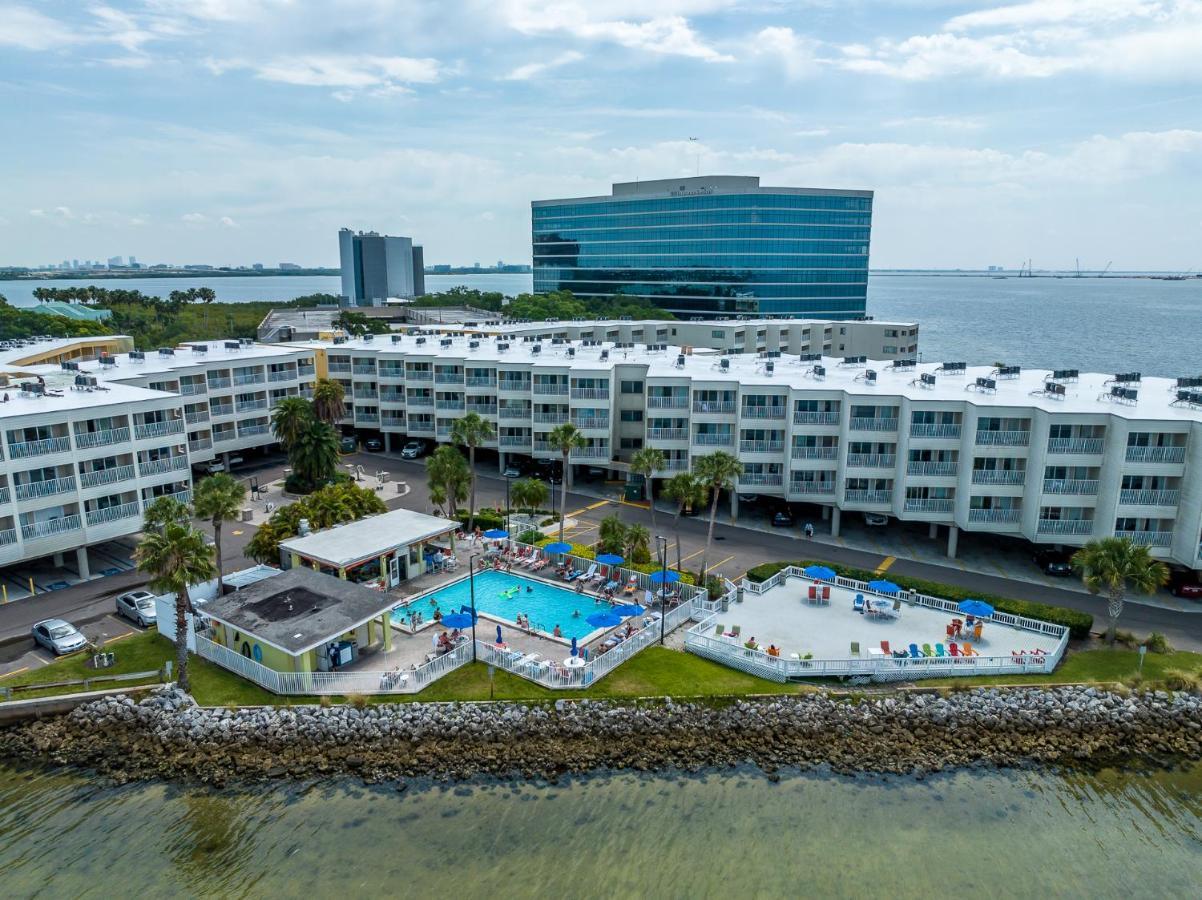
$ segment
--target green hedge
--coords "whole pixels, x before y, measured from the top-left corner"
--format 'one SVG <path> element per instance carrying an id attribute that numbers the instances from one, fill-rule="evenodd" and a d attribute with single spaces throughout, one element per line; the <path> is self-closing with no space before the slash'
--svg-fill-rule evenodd
<path id="1" fill-rule="evenodd" d="M 499 516 L 493 509 L 477 509 L 474 519 L 475 525 L 484 530 L 496 528 L 505 529 L 505 516 Z M 467 510 L 458 510 L 456 517 L 466 529 L 470 517 Z"/>
<path id="2" fill-rule="evenodd" d="M 1083 639 L 1088 637 L 1093 625 L 1093 615 L 1062 607 L 1005 597 L 956 586 L 903 576 L 890 575 L 890 579 L 904 589 L 957 602 L 970 598 L 983 600 L 991 604 L 997 611 L 1044 621 L 1069 627 L 1072 638 Z M 752 582 L 763 582 L 788 566 L 803 568 L 817 563 L 813 561 L 782 561 L 762 564 L 749 569 L 746 576 Z M 865 582 L 879 578 L 876 572 L 827 562 L 818 562 L 835 570 L 839 576 Z"/>

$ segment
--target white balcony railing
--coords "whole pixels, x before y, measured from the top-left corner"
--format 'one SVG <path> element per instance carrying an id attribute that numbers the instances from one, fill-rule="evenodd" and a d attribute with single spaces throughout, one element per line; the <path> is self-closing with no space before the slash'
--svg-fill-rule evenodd
<path id="1" fill-rule="evenodd" d="M 428 407 L 432 408 L 434 405 L 434 401 L 433 397 L 413 394 L 407 395 L 406 403 L 408 406 L 421 407 Z"/>
<path id="2" fill-rule="evenodd" d="M 497 387 L 497 381 L 495 378 L 484 376 L 467 376 L 465 379 L 465 385 L 469 387 Z"/>
<path id="3" fill-rule="evenodd" d="M 435 383 L 457 385 L 464 385 L 464 376 L 462 372 L 435 372 Z"/>
<path id="4" fill-rule="evenodd" d="M 1053 438 L 1048 441 L 1047 449 L 1048 453 L 1057 454 L 1098 454 L 1102 453 L 1104 442 L 1102 438 Z"/>
<path id="5" fill-rule="evenodd" d="M 854 503 L 877 504 L 891 504 L 892 490 L 884 490 L 847 489 L 844 494 L 845 502 Z"/>
<path id="6" fill-rule="evenodd" d="M 16 543 L 17 537 L 15 528 L 11 528 L 0 531 L 0 546 L 7 546 Z"/>
<path id="7" fill-rule="evenodd" d="M 506 392 L 529 393 L 533 384 L 528 380 L 499 378 L 497 384 L 498 391 Z"/>
<path id="8" fill-rule="evenodd" d="M 399 417 L 387 415 L 382 415 L 381 420 L 381 425 L 385 427 L 391 427 L 404 428 L 406 425 L 406 419 L 403 415 Z"/>
<path id="9" fill-rule="evenodd" d="M 907 474 L 922 477 L 944 477 L 955 476 L 958 471 L 958 463 L 954 461 L 908 461 L 907 466 Z"/>
<path id="10" fill-rule="evenodd" d="M 255 400 L 251 401 L 243 401 L 235 404 L 236 411 L 239 413 L 266 409 L 268 405 L 267 400 Z"/>
<path id="11" fill-rule="evenodd" d="M 442 399 L 436 401 L 436 408 L 440 410 L 457 411 L 463 411 L 465 408 L 465 402 L 462 400 L 448 400 Z"/>
<path id="12" fill-rule="evenodd" d="M 135 467 L 132 464 L 81 472 L 79 478 L 81 488 L 89 488 L 131 479 L 135 477 Z"/>
<path id="13" fill-rule="evenodd" d="M 76 514 L 41 522 L 23 524 L 21 528 L 22 538 L 26 541 L 36 540 L 75 531 L 81 528 L 80 516 Z"/>
<path id="14" fill-rule="evenodd" d="M 893 468 L 896 463 L 896 454 L 880 454 L 848 453 L 847 458 L 847 466 L 859 468 Z"/>
<path id="15" fill-rule="evenodd" d="M 694 400 L 692 406 L 693 413 L 712 414 L 732 414 L 736 412 L 737 406 L 735 400 Z"/>
<path id="16" fill-rule="evenodd" d="M 795 411 L 793 417 L 794 424 L 803 425 L 837 425 L 841 414 L 837 411 Z"/>
<path id="17" fill-rule="evenodd" d="M 138 467 L 143 477 L 161 474 L 167 472 L 185 469 L 189 466 L 187 456 L 180 455 L 148 460 L 139 460 Z"/>
<path id="18" fill-rule="evenodd" d="M 558 395 L 567 396 L 569 391 L 567 384 L 538 382 L 533 382 L 533 393 L 539 395 Z"/>
<path id="19" fill-rule="evenodd" d="M 968 521 L 972 523 L 991 524 L 1012 524 L 1021 521 L 1022 510 L 1018 508 L 994 508 L 990 509 L 978 508 L 971 508 L 969 512 Z"/>
<path id="20" fill-rule="evenodd" d="M 944 424 L 912 423 L 910 427 L 910 436 L 917 438 L 950 439 L 959 439 L 961 435 L 961 424 Z"/>
<path id="21" fill-rule="evenodd" d="M 206 392 L 207 388 L 205 382 L 182 382 L 180 385 L 180 393 L 183 395 L 194 395 Z"/>
<path id="22" fill-rule="evenodd" d="M 498 442 L 500 447 L 531 447 L 532 435 L 501 435 Z"/>
<path id="23" fill-rule="evenodd" d="M 782 405 L 778 406 L 774 405 L 762 406 L 744 405 L 741 409 L 740 414 L 743 418 L 758 419 L 785 419 L 785 407 Z"/>
<path id="24" fill-rule="evenodd" d="M 1167 547 L 1171 545 L 1172 531 L 1150 530 L 1133 531 L 1125 530 L 1115 530 L 1115 536 L 1129 540 L 1136 545 L 1156 547 Z"/>
<path id="25" fill-rule="evenodd" d="M 130 439 L 130 432 L 128 427 L 120 427 L 120 428 L 89 432 L 76 432 L 76 446 L 80 449 L 84 449 L 126 442 Z"/>
<path id="26" fill-rule="evenodd" d="M 794 459 L 809 459 L 830 460 L 837 459 L 838 455 L 838 446 L 804 446 L 794 445 L 791 449 L 791 457 Z"/>
<path id="27" fill-rule="evenodd" d="M 609 429 L 609 420 L 605 417 L 573 417 L 571 421 L 578 428 L 584 430 L 593 429 L 591 430 Z M 687 440 L 687 431 L 683 429 L 661 429 L 666 432 L 675 431 L 680 431 L 682 436 L 675 438 L 670 438 L 677 440 Z"/>
<path id="28" fill-rule="evenodd" d="M 592 388 L 572 387 L 570 393 L 571 399 L 605 400 L 609 399 L 610 393 L 608 387 L 596 388 Z"/>
<path id="29" fill-rule="evenodd" d="M 241 374 L 233 376 L 233 384 L 239 386 L 253 384 L 260 384 L 265 383 L 265 376 L 261 373 L 253 373 L 249 374 Z"/>
<path id="30" fill-rule="evenodd" d="M 567 410 L 566 406 L 562 412 L 557 412 L 535 411 L 532 416 L 532 422 L 539 424 L 548 424 L 557 425 L 563 423 L 567 418 Z M 526 412 L 524 417 L 531 417 L 530 413 Z M 523 417 L 519 415 L 514 417 Z M 502 416 L 507 418 L 511 416 Z"/>
<path id="31" fill-rule="evenodd" d="M 485 416 L 496 416 L 498 407 L 494 404 L 488 404 L 468 403 L 466 407 L 467 412 Z"/>
<path id="32" fill-rule="evenodd" d="M 738 486 L 780 486 L 783 482 L 783 475 L 780 473 L 744 473 L 738 477 Z"/>
<path id="33" fill-rule="evenodd" d="M 525 407 L 503 406 L 498 403 L 498 417 L 501 419 L 516 419 L 529 420 L 531 417 L 531 407 Z"/>
<path id="34" fill-rule="evenodd" d="M 185 412 L 185 422 L 189 425 L 194 425 L 210 421 L 210 416 L 208 411 L 200 411 L 196 412 Z"/>
<path id="35" fill-rule="evenodd" d="M 228 377 L 220 377 L 208 376 L 208 385 L 210 390 L 228 388 L 232 386 L 232 380 Z"/>
<path id="36" fill-rule="evenodd" d="M 733 442 L 733 435 L 730 433 L 698 433 L 693 436 L 693 444 L 700 446 L 730 446 Z"/>
<path id="37" fill-rule="evenodd" d="M 972 480 L 973 484 L 997 485 L 1022 485 L 1025 481 L 1026 469 L 975 469 L 972 473 Z"/>
<path id="38" fill-rule="evenodd" d="M 687 395 L 652 395 L 647 397 L 647 407 L 651 409 L 687 409 L 689 402 Z"/>
<path id="39" fill-rule="evenodd" d="M 852 417 L 849 426 L 851 430 L 862 431 L 879 431 L 883 432 L 892 431 L 896 431 L 898 427 L 898 418 L 871 417 Z"/>
<path id="40" fill-rule="evenodd" d="M 184 431 L 184 421 L 180 419 L 169 419 L 162 421 L 139 424 L 135 426 L 135 437 L 139 440 L 179 434 Z"/>
<path id="41" fill-rule="evenodd" d="M 783 440 L 740 440 L 739 445 L 740 452 L 745 453 L 778 453 L 782 452 L 784 448 L 784 444 Z"/>
<path id="42" fill-rule="evenodd" d="M 232 429 L 225 431 L 215 431 L 213 434 L 213 439 L 215 443 L 221 443 L 237 440 L 237 433 Z"/>
<path id="43" fill-rule="evenodd" d="M 1126 462 L 1143 463 L 1183 463 L 1185 458 L 1185 446 L 1127 446 L 1125 456 Z"/>
<path id="44" fill-rule="evenodd" d="M 366 376 L 375 376 L 377 372 L 375 364 L 374 363 L 370 365 L 354 365 L 351 372 L 355 375 Z"/>
<path id="45" fill-rule="evenodd" d="M 978 430 L 976 434 L 975 443 L 980 446 L 1028 446 L 1030 439 L 1030 430 Z"/>
<path id="46" fill-rule="evenodd" d="M 573 450 L 571 454 L 571 459 L 608 459 L 610 455 L 609 444 L 600 444 L 602 445 L 588 446 Z"/>
<path id="47" fill-rule="evenodd" d="M 56 495 L 73 491 L 76 485 L 75 476 L 66 476 L 66 477 L 15 484 L 15 493 L 18 500 L 26 500 Z"/>
<path id="48" fill-rule="evenodd" d="M 1119 503 L 1126 505 L 1157 506 L 1174 506 L 1178 504 L 1180 492 L 1174 489 L 1122 489 L 1120 493 Z"/>
<path id="49" fill-rule="evenodd" d="M 1043 483 L 1043 493 L 1048 494 L 1096 496 L 1099 483 L 1096 479 L 1045 479 Z"/>
<path id="50" fill-rule="evenodd" d="M 11 498 L 11 493 L 9 488 L 6 486 L 4 487 L 0 487 L 0 504 L 8 504 Z"/>
<path id="51" fill-rule="evenodd" d="M 188 447 L 190 452 L 199 452 L 213 448 L 213 442 L 211 438 L 203 437 L 204 438 L 193 439 L 188 441 Z"/>
<path id="52" fill-rule="evenodd" d="M 833 481 L 791 481 L 789 485 L 789 492 L 792 494 L 807 495 L 833 495 L 835 491 L 835 482 Z"/>
<path id="53" fill-rule="evenodd" d="M 352 365 L 348 362 L 330 362 L 328 365 L 328 371 L 331 373 L 347 374 L 352 372 Z"/>
<path id="54" fill-rule="evenodd" d="M 86 511 L 86 521 L 88 526 L 95 526 L 109 522 L 140 516 L 141 508 L 138 500 L 119 505 Z"/>
<path id="55" fill-rule="evenodd" d="M 251 424 L 247 425 L 239 424 L 238 429 L 238 433 L 239 437 L 249 437 L 267 434 L 271 430 L 268 424 Z"/>
<path id="56" fill-rule="evenodd" d="M 920 512 L 951 513 L 954 507 L 954 500 L 950 498 L 905 498 L 903 510 L 907 512 Z"/>
<path id="57" fill-rule="evenodd" d="M 226 403 L 228 404 L 210 404 L 210 412 L 212 416 L 226 416 L 235 414 L 233 404 Z"/>
<path id="58" fill-rule="evenodd" d="M 1043 534 L 1088 535 L 1092 533 L 1094 524 L 1092 519 L 1038 519 L 1037 532 Z"/>
<path id="59" fill-rule="evenodd" d="M 10 458 L 14 460 L 52 454 L 70 450 L 70 439 L 64 436 L 33 441 L 14 443 L 9 444 Z"/>

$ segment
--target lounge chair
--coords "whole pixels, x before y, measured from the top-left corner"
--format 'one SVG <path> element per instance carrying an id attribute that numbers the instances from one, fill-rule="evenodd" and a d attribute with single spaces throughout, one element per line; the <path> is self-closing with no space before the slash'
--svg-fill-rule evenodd
<path id="1" fill-rule="evenodd" d="M 717 624 L 715 627 L 714 637 L 720 637 L 724 634 L 725 626 L 722 624 Z"/>
<path id="2" fill-rule="evenodd" d="M 830 587 L 825 584 L 822 588 L 821 596 L 823 601 L 829 601 L 831 597 Z"/>
<path id="3" fill-rule="evenodd" d="M 850 644 L 850 651 L 852 656 L 860 656 L 860 647 L 859 642 L 852 641 Z"/>
<path id="4" fill-rule="evenodd" d="M 596 571 L 589 576 L 589 584 L 600 584 L 606 580 L 606 575 L 600 571 Z"/>
<path id="5" fill-rule="evenodd" d="M 817 598 L 817 594 L 815 586 L 811 585 L 808 589 L 808 599 L 814 602 Z"/>
<path id="6" fill-rule="evenodd" d="M 909 658 L 909 654 L 904 650 L 900 650 L 896 651 L 893 651 L 891 655 L 895 659 L 905 659 Z"/>
<path id="7" fill-rule="evenodd" d="M 952 657 L 957 657 L 961 656 L 958 644 L 954 642 L 950 642 L 948 645 L 948 649 Z"/>
<path id="8" fill-rule="evenodd" d="M 623 590 L 623 595 L 630 595 L 634 594 L 637 588 L 637 576 L 632 575 Z"/>
<path id="9" fill-rule="evenodd" d="M 857 594 L 853 601 L 853 611 L 863 614 L 865 607 L 865 601 L 862 594 Z"/>
<path id="10" fill-rule="evenodd" d="M 882 640 L 880 643 L 880 648 L 884 654 L 888 656 L 892 655 L 889 642 Z"/>
<path id="11" fill-rule="evenodd" d="M 911 658 L 921 658 L 922 654 L 919 649 L 916 643 L 911 643 L 909 646 L 909 654 Z"/>
<path id="12" fill-rule="evenodd" d="M 590 582 L 597 574 L 598 564 L 594 562 L 590 566 L 583 574 L 578 577 Z"/>
<path id="13" fill-rule="evenodd" d="M 619 582 L 615 580 L 610 580 L 604 585 L 603 590 L 606 591 L 613 591 L 617 590 L 620 586 Z"/>
<path id="14" fill-rule="evenodd" d="M 944 657 L 948 656 L 944 646 L 942 643 L 938 643 L 935 645 L 936 657 Z"/>
<path id="15" fill-rule="evenodd" d="M 966 657 L 980 656 L 979 652 L 968 643 L 964 643 L 961 647 L 962 655 Z"/>
<path id="16" fill-rule="evenodd" d="M 726 637 L 734 638 L 738 638 L 741 633 L 741 626 L 737 625 L 732 627 L 731 631 L 725 634 Z"/>
<path id="17" fill-rule="evenodd" d="M 935 653 L 929 643 L 924 643 L 922 646 L 922 653 L 924 657 L 934 657 Z"/>

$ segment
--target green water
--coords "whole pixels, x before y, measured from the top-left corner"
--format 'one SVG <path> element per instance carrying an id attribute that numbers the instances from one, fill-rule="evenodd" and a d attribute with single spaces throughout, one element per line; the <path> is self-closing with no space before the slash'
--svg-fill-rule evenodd
<path id="1" fill-rule="evenodd" d="M 1096 776 L 1039 772 L 966 772 L 917 781 L 792 775 L 774 784 L 755 772 L 734 772 L 691 778 L 601 777 L 553 787 L 526 784 L 411 788 L 405 792 L 343 784 L 306 790 L 273 788 L 222 793 L 157 785 L 98 788 L 79 775 L 35 773 L 0 768 L 0 896 L 8 897 L 159 896 L 300 897 L 413 896 L 442 891 L 455 897 L 657 897 L 756 896 L 853 897 L 1197 897 L 1202 889 L 1202 768 L 1165 773 L 1104 772 Z"/>

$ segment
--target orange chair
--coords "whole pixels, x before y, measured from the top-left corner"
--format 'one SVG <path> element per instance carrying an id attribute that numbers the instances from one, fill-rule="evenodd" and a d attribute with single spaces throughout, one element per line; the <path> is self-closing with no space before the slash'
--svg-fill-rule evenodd
<path id="1" fill-rule="evenodd" d="M 888 641 L 880 641 L 880 647 L 883 653 L 887 656 L 892 656 L 891 652 L 890 645 Z"/>

